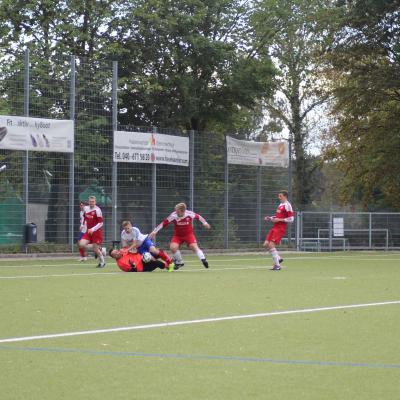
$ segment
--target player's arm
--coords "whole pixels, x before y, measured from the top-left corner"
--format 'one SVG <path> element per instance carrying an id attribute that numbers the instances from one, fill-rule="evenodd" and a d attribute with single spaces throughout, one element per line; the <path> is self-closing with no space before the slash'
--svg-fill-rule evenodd
<path id="1" fill-rule="evenodd" d="M 199 214 L 193 212 L 192 218 L 200 221 L 202 224 L 206 229 L 210 229 L 211 227 L 207 221 Z"/>
<path id="2" fill-rule="evenodd" d="M 148 235 L 150 239 L 153 239 L 158 232 L 165 227 L 176 218 L 176 213 L 172 213 L 165 219 L 155 228 L 154 228 L 152 232 Z"/>

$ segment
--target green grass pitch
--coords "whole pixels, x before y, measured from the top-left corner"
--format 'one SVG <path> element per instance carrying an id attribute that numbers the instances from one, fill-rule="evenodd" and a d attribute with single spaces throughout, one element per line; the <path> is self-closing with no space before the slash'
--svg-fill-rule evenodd
<path id="1" fill-rule="evenodd" d="M 157 400 L 218 399 L 340 400 L 400 399 L 400 253 L 348 253 L 286 254 L 283 271 L 270 271 L 271 259 L 261 255 L 209 255 L 210 270 L 205 270 L 197 259 L 188 256 L 183 270 L 170 273 L 162 271 L 138 274 L 120 272 L 110 258 L 104 270 L 96 270 L 94 261 L 79 263 L 74 259 L 0 261 L 0 366 L 0 400 L 119 399 Z M 143 329 L 118 330 L 114 328 L 139 327 Z M 354 307 L 332 309 L 328 307 L 354 305 Z M 15 340 L 32 336 L 45 336 L 34 339 Z M 219 319 L 228 316 L 238 317 L 227 320 Z M 181 320 L 179 325 L 166 325 Z"/>

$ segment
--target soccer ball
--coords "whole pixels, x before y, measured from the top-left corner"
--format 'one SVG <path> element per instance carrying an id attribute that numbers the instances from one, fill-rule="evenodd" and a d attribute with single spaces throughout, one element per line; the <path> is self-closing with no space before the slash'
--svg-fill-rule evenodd
<path id="1" fill-rule="evenodd" d="M 143 253 L 142 257 L 142 261 L 145 263 L 147 263 L 151 261 L 152 259 L 152 255 L 148 252 L 144 252 L 146 253 Z"/>

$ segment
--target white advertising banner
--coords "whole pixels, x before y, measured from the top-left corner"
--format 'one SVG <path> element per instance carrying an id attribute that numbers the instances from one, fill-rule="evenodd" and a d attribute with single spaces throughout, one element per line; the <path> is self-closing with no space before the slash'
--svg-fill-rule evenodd
<path id="1" fill-rule="evenodd" d="M 72 120 L 63 120 L 36 118 L 15 116 L 6 116 L 0 115 L 0 148 L 4 149 L 52 152 L 57 152 L 74 153 L 74 124 Z"/>
<path id="2" fill-rule="evenodd" d="M 288 142 L 284 141 L 278 142 L 256 142 L 239 140 L 226 136 L 227 150 L 227 154 L 228 164 L 252 165 L 259 166 L 289 167 L 289 150 Z"/>
<path id="3" fill-rule="evenodd" d="M 113 158 L 114 162 L 150 163 L 189 166 L 189 139 L 185 137 L 181 137 L 154 133 L 132 132 L 126 131 L 114 131 L 114 154 Z"/>

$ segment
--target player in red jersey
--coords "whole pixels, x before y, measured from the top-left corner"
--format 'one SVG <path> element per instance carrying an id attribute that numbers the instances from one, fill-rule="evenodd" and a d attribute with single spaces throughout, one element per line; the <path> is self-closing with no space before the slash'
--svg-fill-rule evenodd
<path id="1" fill-rule="evenodd" d="M 193 227 L 193 220 L 199 220 L 207 230 L 211 228 L 211 227 L 203 217 L 198 214 L 188 210 L 185 203 L 180 203 L 175 206 L 175 211 L 172 213 L 149 234 L 149 238 L 153 239 L 160 230 L 172 222 L 174 225 L 174 233 L 170 243 L 170 249 L 173 255 L 173 259 L 176 267 L 179 268 L 184 265 L 181 254 L 179 250 L 181 244 L 186 243 L 189 248 L 198 256 L 205 268 L 209 268 L 209 265 L 202 250 L 198 247 L 197 240 L 194 234 Z"/>
<path id="2" fill-rule="evenodd" d="M 265 221 L 272 221 L 274 225 L 270 230 L 267 235 L 264 243 L 264 247 L 268 250 L 272 257 L 274 262 L 274 267 L 273 265 L 272 270 L 281 270 L 281 264 L 283 260 L 276 249 L 276 245 L 278 245 L 285 234 L 287 225 L 287 223 L 290 223 L 294 221 L 294 214 L 291 205 L 288 200 L 288 192 L 284 190 L 279 192 L 278 197 L 280 201 L 280 204 L 277 209 L 275 216 L 269 216 L 265 217 Z"/>
<path id="3" fill-rule="evenodd" d="M 142 254 L 136 252 L 134 253 L 130 252 L 128 247 L 126 247 L 119 250 L 115 249 L 109 249 L 109 255 L 116 260 L 118 266 L 122 271 L 127 272 L 151 272 L 158 268 L 163 270 L 168 268 L 169 271 L 173 271 L 173 265 L 169 269 L 164 262 L 158 260 L 152 259 L 150 262 L 144 263 L 142 259 Z"/>
<path id="4" fill-rule="evenodd" d="M 102 268 L 106 266 L 101 245 L 103 240 L 102 235 L 103 218 L 101 209 L 96 205 L 96 196 L 90 196 L 88 200 L 89 205 L 84 208 L 84 226 L 86 227 L 86 231 L 83 235 L 79 243 L 80 248 L 88 249 L 92 249 L 97 255 L 99 259 L 99 263 L 97 266 L 98 268 Z"/>

